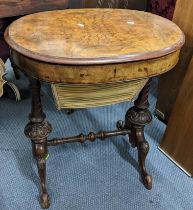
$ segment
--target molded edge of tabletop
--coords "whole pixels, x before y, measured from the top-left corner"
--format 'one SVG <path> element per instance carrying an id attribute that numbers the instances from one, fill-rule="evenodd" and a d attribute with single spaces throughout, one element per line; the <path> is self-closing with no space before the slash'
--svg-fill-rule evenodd
<path id="1" fill-rule="evenodd" d="M 153 59 L 165 56 L 174 52 L 182 48 L 185 42 L 185 36 L 183 32 L 176 24 L 171 21 L 167 19 L 165 20 L 171 22 L 174 24 L 181 30 L 182 34 L 182 35 L 178 43 L 176 43 L 170 47 L 155 51 L 151 51 L 143 53 L 137 53 L 127 54 L 119 56 L 106 57 L 88 58 L 77 58 L 59 57 L 46 55 L 42 55 L 39 53 L 33 52 L 22 47 L 17 44 L 10 38 L 9 33 L 9 25 L 5 31 L 4 36 L 5 40 L 10 47 L 10 48 L 23 55 L 29 58 L 40 61 L 44 62 L 57 64 L 72 65 L 96 65 L 105 64 L 122 63 L 140 61 Z M 33 13 L 35 14 L 30 14 L 33 15 L 38 13 Z M 45 13 L 43 12 L 38 12 L 41 13 Z M 73 9 L 76 10 L 78 9 Z M 89 9 L 84 9 L 87 10 Z"/>

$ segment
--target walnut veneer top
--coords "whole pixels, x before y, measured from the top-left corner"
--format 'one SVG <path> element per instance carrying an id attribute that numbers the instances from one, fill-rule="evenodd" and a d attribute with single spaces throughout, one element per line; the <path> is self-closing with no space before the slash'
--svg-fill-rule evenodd
<path id="1" fill-rule="evenodd" d="M 63 64 L 73 64 L 78 65 L 83 64 L 91 64 L 114 63 L 136 61 L 155 58 L 164 56 L 180 49 L 184 43 L 184 36 L 182 31 L 172 22 L 161 17 L 145 12 L 129 10 L 109 9 L 80 9 L 76 10 L 63 10 L 44 12 L 29 15 L 19 19 L 10 25 L 6 31 L 5 36 L 6 40 L 12 49 L 28 57 L 47 62 Z"/>

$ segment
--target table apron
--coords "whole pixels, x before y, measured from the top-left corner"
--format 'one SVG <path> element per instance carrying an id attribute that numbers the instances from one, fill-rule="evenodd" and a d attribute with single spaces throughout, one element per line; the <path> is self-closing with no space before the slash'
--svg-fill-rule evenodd
<path id="1" fill-rule="evenodd" d="M 156 76 L 164 73 L 170 70 L 178 63 L 180 50 L 177 51 L 163 57 L 154 59 L 141 61 L 124 63 L 117 64 L 95 65 L 80 65 L 82 66 L 74 65 L 65 65 L 49 63 L 31 59 L 13 50 L 12 49 L 11 54 L 12 60 L 19 69 L 23 72 L 29 76 L 37 79 L 43 81 L 54 83 L 80 84 L 88 84 L 116 82 L 134 80 Z"/>

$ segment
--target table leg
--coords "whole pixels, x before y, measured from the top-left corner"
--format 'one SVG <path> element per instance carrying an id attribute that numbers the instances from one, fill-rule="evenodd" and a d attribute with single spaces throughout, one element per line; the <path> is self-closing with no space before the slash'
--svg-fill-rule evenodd
<path id="1" fill-rule="evenodd" d="M 51 124 L 50 126 L 49 122 L 45 121 L 46 116 L 43 112 L 42 107 L 40 95 L 40 92 L 41 86 L 39 81 L 35 79 L 30 78 L 31 87 L 32 103 L 32 108 L 31 113 L 29 117 L 30 121 L 25 128 L 25 135 L 32 140 L 32 148 L 33 154 L 37 161 L 38 173 L 39 173 L 40 181 L 40 187 L 41 191 L 40 196 L 40 203 L 42 208 L 49 208 L 50 204 L 49 200 L 49 196 L 46 187 L 46 158 L 48 153 L 47 144 L 47 138 L 52 129 Z"/>
<path id="2" fill-rule="evenodd" d="M 14 74 L 16 79 L 19 80 L 20 79 L 20 75 L 19 70 L 18 68 L 12 60 L 12 58 L 10 55 L 10 61 Z"/>
<path id="3" fill-rule="evenodd" d="M 69 115 L 73 114 L 75 110 L 76 109 L 66 109 L 66 114 Z"/>
<path id="4" fill-rule="evenodd" d="M 151 78 L 141 91 L 138 97 L 134 102 L 134 106 L 129 109 L 126 114 L 125 121 L 125 126 L 126 128 L 131 130 L 131 132 L 129 135 L 129 139 L 133 147 L 137 147 L 138 151 L 138 159 L 141 172 L 142 180 L 144 184 L 147 189 L 151 189 L 152 187 L 152 180 L 151 176 L 148 175 L 145 164 L 145 160 L 147 155 L 149 151 L 149 145 L 145 138 L 144 133 L 144 128 L 146 124 L 151 122 L 152 118 L 152 116 L 149 110 L 148 111 L 149 104 L 148 99 L 148 95 L 150 87 Z"/>

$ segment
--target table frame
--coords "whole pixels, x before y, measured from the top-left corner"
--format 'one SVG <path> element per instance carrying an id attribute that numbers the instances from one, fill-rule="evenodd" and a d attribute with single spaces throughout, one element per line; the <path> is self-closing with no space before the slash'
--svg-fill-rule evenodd
<path id="1" fill-rule="evenodd" d="M 46 116 L 43 111 L 41 100 L 40 92 L 41 86 L 40 82 L 36 79 L 29 77 L 30 83 L 30 87 L 32 99 L 32 108 L 31 113 L 29 116 L 30 121 L 25 128 L 25 135 L 31 139 L 33 155 L 37 161 L 37 164 L 40 181 L 40 203 L 42 208 L 49 208 L 50 204 L 50 201 L 46 185 L 46 161 L 48 153 L 48 146 L 55 146 L 61 144 L 73 142 L 78 142 L 82 143 L 88 140 L 93 141 L 97 138 L 103 140 L 109 137 L 121 135 L 128 135 L 132 147 L 137 147 L 138 153 L 138 157 L 139 165 L 141 172 L 142 181 L 146 188 L 150 190 L 152 187 L 152 177 L 148 173 L 146 169 L 145 163 L 146 157 L 149 151 L 149 145 L 145 138 L 144 133 L 144 128 L 146 124 L 150 123 L 152 119 L 152 115 L 148 109 L 149 105 L 148 98 L 148 94 L 149 92 L 151 79 L 149 79 L 147 83 L 141 91 L 138 96 L 134 103 L 134 106 L 130 108 L 127 112 L 125 116 L 125 123 L 122 121 L 117 122 L 117 130 L 113 131 L 106 132 L 92 133 L 92 132 L 87 135 L 81 134 L 77 136 L 64 138 L 57 138 L 48 140 L 48 135 L 52 132 L 52 127 L 50 123 L 45 120 Z"/>

